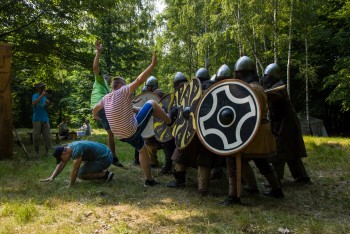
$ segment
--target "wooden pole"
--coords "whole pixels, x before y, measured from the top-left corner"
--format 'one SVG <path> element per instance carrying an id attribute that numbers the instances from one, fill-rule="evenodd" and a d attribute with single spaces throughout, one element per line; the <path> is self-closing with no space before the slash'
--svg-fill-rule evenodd
<path id="1" fill-rule="evenodd" d="M 242 175 L 241 168 L 241 153 L 238 153 L 236 156 L 236 177 L 237 181 L 236 179 L 237 195 L 236 193 L 238 199 L 239 197 L 240 199 L 241 187 L 241 179 Z"/>
<path id="2" fill-rule="evenodd" d="M 0 44 L 0 160 L 8 159 L 13 156 L 13 136 L 12 129 L 13 125 L 12 120 L 13 120 L 12 111 L 11 84 L 11 76 L 10 78 L 11 70 L 11 56 L 12 58 L 11 46 L 8 44 Z"/>

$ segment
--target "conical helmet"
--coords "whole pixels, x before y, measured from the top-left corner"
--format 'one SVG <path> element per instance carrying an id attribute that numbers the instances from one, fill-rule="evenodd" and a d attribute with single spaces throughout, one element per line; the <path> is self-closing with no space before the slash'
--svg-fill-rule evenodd
<path id="1" fill-rule="evenodd" d="M 250 58 L 246 56 L 242 56 L 242 57 L 238 59 L 235 65 L 235 67 L 234 71 L 256 71 L 256 67 L 254 61 Z"/>
<path id="2" fill-rule="evenodd" d="M 184 82 L 187 82 L 187 79 L 185 75 L 181 72 L 176 72 L 175 76 L 174 77 L 174 82 L 173 80 L 174 84 L 176 82 L 182 82 L 180 81 Z"/>
<path id="3" fill-rule="evenodd" d="M 147 80 L 145 86 L 148 86 L 146 87 L 151 86 L 152 88 L 152 90 L 154 90 L 158 88 L 158 81 L 154 76 L 150 76 Z"/>
<path id="4" fill-rule="evenodd" d="M 220 80 L 233 78 L 233 74 L 231 70 L 228 66 L 228 65 L 225 64 L 221 66 L 217 72 L 216 76 L 216 80 Z"/>
<path id="5" fill-rule="evenodd" d="M 200 68 L 196 71 L 195 76 L 195 77 L 199 79 L 201 81 L 205 81 L 210 79 L 210 76 L 208 70 L 205 68 Z"/>

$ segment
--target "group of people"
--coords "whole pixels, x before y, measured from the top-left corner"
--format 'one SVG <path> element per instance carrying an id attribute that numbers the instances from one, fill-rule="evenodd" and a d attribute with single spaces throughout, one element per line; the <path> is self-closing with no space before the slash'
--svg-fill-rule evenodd
<path id="1" fill-rule="evenodd" d="M 154 186 L 159 184 L 154 178 L 151 171 L 152 157 L 161 148 L 165 149 L 165 164 L 162 172 L 173 172 L 175 180 L 168 183 L 167 187 L 184 187 L 186 182 L 186 167 L 194 167 L 198 169 L 198 190 L 202 196 L 208 193 L 209 181 L 218 168 L 226 167 L 227 172 L 229 196 L 221 203 L 226 205 L 237 204 L 241 202 L 237 192 L 236 175 L 236 164 L 234 155 L 226 157 L 220 157 L 207 149 L 197 137 L 193 139 L 189 146 L 184 149 L 177 148 L 173 141 L 161 144 L 154 139 L 144 139 L 141 135 L 152 115 L 165 122 L 168 126 L 172 126 L 178 115 L 178 108 L 174 106 L 168 114 L 155 100 L 148 100 L 140 109 L 132 105 L 132 94 L 135 90 L 146 82 L 146 89 L 154 93 L 159 91 L 157 83 L 152 76 L 147 80 L 156 64 L 156 53 L 153 54 L 151 63 L 134 81 L 129 84 L 121 77 L 114 77 L 112 81 L 109 76 L 102 76 L 99 66 L 99 59 L 103 45 L 96 41 L 96 54 L 93 65 L 95 81 L 91 97 L 91 105 L 93 117 L 100 122 L 108 134 L 108 148 L 104 144 L 88 141 L 81 141 L 73 142 L 65 146 L 56 147 L 53 154 L 58 165 L 50 177 L 41 181 L 52 181 L 64 168 L 69 158 L 73 158 L 73 166 L 69 186 L 73 185 L 77 177 L 81 179 L 102 179 L 108 182 L 113 178 L 113 172 L 108 171 L 108 167 L 112 164 L 123 167 L 116 156 L 114 137 L 134 147 L 138 154 L 138 162 L 142 168 L 145 179 L 144 186 Z M 260 84 L 254 61 L 245 55 L 236 61 L 234 74 L 227 65 L 222 65 L 212 79 L 205 68 L 200 68 L 195 75 L 201 82 L 203 91 L 207 89 L 216 82 L 226 79 L 236 78 L 249 84 L 256 96 L 261 106 L 261 113 L 260 125 L 253 139 L 240 153 L 242 157 L 242 178 L 247 186 L 247 190 L 252 193 L 259 193 L 259 191 L 254 172 L 250 164 L 252 160 L 266 180 L 266 188 L 265 195 L 275 198 L 284 198 L 281 184 L 284 174 L 284 168 L 287 163 L 295 182 L 307 183 L 311 181 L 300 158 L 306 157 L 306 152 L 299 121 L 285 89 L 272 89 L 283 85 L 278 64 L 271 64 L 267 66 Z M 174 89 L 187 80 L 183 73 L 177 72 L 174 78 Z M 173 161 L 175 164 L 174 171 L 171 170 Z M 111 93 L 108 87 L 111 82 Z"/>

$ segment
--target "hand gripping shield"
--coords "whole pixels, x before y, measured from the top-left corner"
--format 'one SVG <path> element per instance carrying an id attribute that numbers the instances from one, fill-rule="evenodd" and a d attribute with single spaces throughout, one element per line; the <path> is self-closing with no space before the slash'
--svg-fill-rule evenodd
<path id="1" fill-rule="evenodd" d="M 172 134 L 173 134 L 175 140 L 175 144 L 179 149 L 183 149 L 187 147 L 192 140 L 196 132 L 195 111 L 202 94 L 202 89 L 200 80 L 197 78 L 193 78 L 184 89 L 183 94 L 178 106 L 178 117 L 174 125 Z"/>
<path id="2" fill-rule="evenodd" d="M 212 86 L 205 92 L 198 105 L 196 111 L 197 135 L 207 149 L 219 155 L 229 156 L 242 150 L 254 137 L 260 124 L 261 114 L 259 102 L 256 95 L 248 83 L 235 79 L 227 79 L 217 83 Z"/>
<path id="3" fill-rule="evenodd" d="M 172 107 L 179 106 L 180 100 L 182 99 L 184 92 L 185 89 L 188 84 L 186 82 L 182 83 L 181 83 L 174 93 L 170 93 L 165 96 L 161 99 L 159 103 L 161 107 L 165 110 L 166 113 L 170 113 Z M 164 121 L 163 121 L 159 119 L 155 118 L 153 119 L 154 123 L 155 137 L 160 142 L 166 142 L 172 139 L 173 138 L 172 131 L 172 127 L 167 125 Z"/>
<path id="4" fill-rule="evenodd" d="M 154 124 L 154 131 L 156 139 L 160 142 L 166 142 L 170 141 L 173 137 L 172 135 L 172 131 L 171 127 L 167 126 L 163 121 L 157 118 L 153 118 Z M 165 113 L 170 113 L 171 108 L 175 105 L 176 105 L 175 95 L 174 93 L 170 93 L 166 95 L 159 101 L 159 105 L 167 112 Z"/>

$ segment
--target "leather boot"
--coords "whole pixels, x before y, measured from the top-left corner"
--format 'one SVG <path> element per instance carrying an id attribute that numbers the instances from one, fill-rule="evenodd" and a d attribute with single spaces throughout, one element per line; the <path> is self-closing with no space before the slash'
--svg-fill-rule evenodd
<path id="1" fill-rule="evenodd" d="M 174 174 L 175 180 L 168 183 L 167 186 L 168 187 L 178 188 L 181 187 L 185 187 L 186 173 L 186 171 L 175 171 Z"/>
<path id="2" fill-rule="evenodd" d="M 263 195 L 277 198 L 283 198 L 284 196 L 283 192 L 281 188 L 280 183 L 275 172 L 274 171 L 269 174 L 265 175 L 264 175 L 266 179 L 270 185 L 271 186 L 271 190 L 264 193 L 266 194 Z"/>
<path id="3" fill-rule="evenodd" d="M 210 177 L 210 168 L 206 167 L 198 166 L 198 172 L 197 176 L 198 184 L 198 192 L 201 194 L 199 195 L 205 196 L 208 194 L 208 190 Z"/>
<path id="4" fill-rule="evenodd" d="M 240 198 L 239 198 L 236 196 L 228 196 L 228 198 L 227 198 L 223 201 L 218 204 L 226 206 L 237 204 L 241 204 L 241 202 Z"/>

